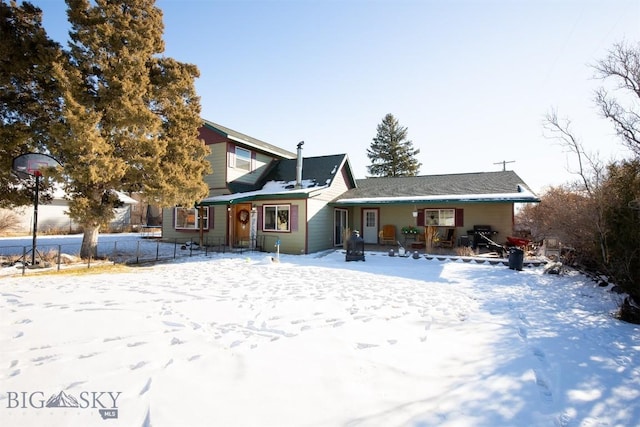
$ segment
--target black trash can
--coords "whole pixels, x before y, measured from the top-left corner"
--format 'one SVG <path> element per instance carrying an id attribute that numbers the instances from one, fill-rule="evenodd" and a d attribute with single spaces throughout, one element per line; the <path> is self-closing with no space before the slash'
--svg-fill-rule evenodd
<path id="1" fill-rule="evenodd" d="M 523 268 L 524 255 L 524 251 L 519 248 L 514 247 L 510 249 L 509 254 L 508 265 L 510 269 L 521 271 Z"/>

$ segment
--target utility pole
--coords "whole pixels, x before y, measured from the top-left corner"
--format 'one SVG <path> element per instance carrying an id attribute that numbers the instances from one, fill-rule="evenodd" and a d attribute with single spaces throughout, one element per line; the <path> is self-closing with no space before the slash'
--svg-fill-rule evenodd
<path id="1" fill-rule="evenodd" d="M 503 171 L 506 171 L 506 164 L 509 163 L 513 163 L 516 161 L 509 161 L 503 160 L 503 161 L 495 163 L 493 164 L 502 164 L 503 166 Z"/>

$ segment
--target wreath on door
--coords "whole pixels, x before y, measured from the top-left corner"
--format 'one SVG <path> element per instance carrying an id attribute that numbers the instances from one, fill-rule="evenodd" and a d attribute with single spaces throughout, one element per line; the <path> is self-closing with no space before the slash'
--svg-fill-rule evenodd
<path id="1" fill-rule="evenodd" d="M 239 211 L 237 215 L 237 218 L 240 223 L 244 225 L 248 223 L 249 221 L 249 212 L 245 209 L 243 209 Z"/>

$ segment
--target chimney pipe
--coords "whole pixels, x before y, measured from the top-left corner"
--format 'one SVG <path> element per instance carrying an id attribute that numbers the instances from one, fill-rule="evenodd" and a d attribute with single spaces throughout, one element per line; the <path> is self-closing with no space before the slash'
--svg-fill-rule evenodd
<path id="1" fill-rule="evenodd" d="M 302 141 L 297 144 L 297 154 L 296 177 L 296 188 L 302 188 L 302 173 L 303 163 L 302 150 L 302 146 L 304 143 L 304 141 Z"/>

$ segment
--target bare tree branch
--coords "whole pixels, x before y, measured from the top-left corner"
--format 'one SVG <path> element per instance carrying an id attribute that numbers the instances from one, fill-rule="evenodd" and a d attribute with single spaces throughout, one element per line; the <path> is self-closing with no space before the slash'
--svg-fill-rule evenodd
<path id="1" fill-rule="evenodd" d="M 629 106 L 625 107 L 616 99 L 611 96 L 603 87 L 596 91 L 594 100 L 604 117 L 612 121 L 617 134 L 636 155 L 640 156 L 640 114 L 637 110 L 640 97 L 640 42 L 637 47 L 628 46 L 623 43 L 617 43 L 609 52 L 609 56 L 592 66 L 596 72 L 596 77 L 602 80 L 613 81 L 617 88 L 625 94 L 631 94 L 632 98 Z"/>
<path id="2" fill-rule="evenodd" d="M 575 136 L 570 127 L 572 122 L 567 118 L 563 119 L 559 119 L 556 110 L 551 110 L 546 116 L 543 122 L 544 136 L 547 138 L 558 140 L 562 146 L 574 154 L 578 163 L 578 171 L 573 173 L 577 174 L 580 178 L 587 193 L 592 196 L 602 179 L 604 171 L 604 167 L 595 155 L 588 154 L 584 149 L 579 139 Z"/>

